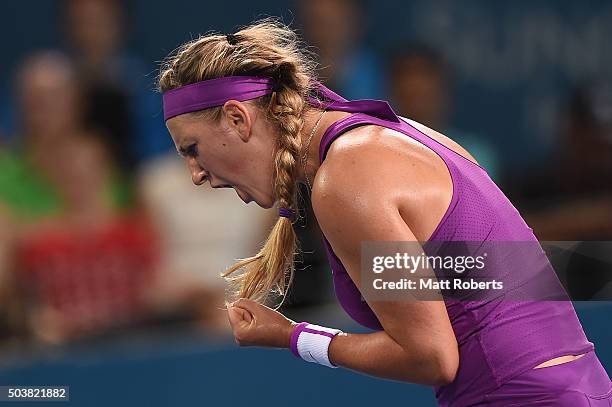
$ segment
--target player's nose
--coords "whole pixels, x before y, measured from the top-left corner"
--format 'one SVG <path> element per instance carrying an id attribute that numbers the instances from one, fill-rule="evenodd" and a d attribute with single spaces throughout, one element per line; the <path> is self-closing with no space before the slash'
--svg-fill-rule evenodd
<path id="1" fill-rule="evenodd" d="M 193 183 L 198 186 L 206 182 L 208 175 L 207 171 L 201 168 L 201 166 L 197 163 L 195 159 L 189 160 L 189 167 L 191 174 Z"/>
<path id="2" fill-rule="evenodd" d="M 196 172 L 192 173 L 192 182 L 196 185 L 198 186 L 201 185 L 206 182 L 207 176 L 205 171 L 199 171 L 201 172 Z"/>

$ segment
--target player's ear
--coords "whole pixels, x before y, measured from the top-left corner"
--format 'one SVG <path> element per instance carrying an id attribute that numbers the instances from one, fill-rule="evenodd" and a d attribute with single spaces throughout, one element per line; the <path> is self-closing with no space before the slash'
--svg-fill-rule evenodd
<path id="1" fill-rule="evenodd" d="M 250 112 L 249 111 L 244 103 L 234 100 L 228 100 L 222 107 L 225 119 L 227 120 L 227 124 L 244 142 L 248 141 L 251 135 L 251 128 L 252 124 Z"/>

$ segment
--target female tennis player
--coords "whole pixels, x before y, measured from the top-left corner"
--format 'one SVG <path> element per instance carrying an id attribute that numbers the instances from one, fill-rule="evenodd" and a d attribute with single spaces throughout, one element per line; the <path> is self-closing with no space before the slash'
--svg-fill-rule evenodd
<path id="1" fill-rule="evenodd" d="M 347 101 L 316 81 L 313 58 L 292 30 L 272 18 L 254 23 L 231 35 L 207 35 L 183 45 L 163 66 L 158 84 L 164 101 L 164 118 L 179 153 L 185 158 L 196 186 L 208 181 L 213 188 L 232 187 L 244 202 L 254 201 L 264 209 L 279 205 L 279 219 L 258 255 L 241 261 L 225 273 L 237 286 L 237 300 L 228 305 L 228 317 L 238 345 L 289 348 L 299 358 L 331 367 L 342 367 L 383 378 L 434 386 L 440 406 L 608 406 L 612 397 L 612 384 L 594 352 L 569 301 L 541 302 L 374 301 L 360 298 L 360 249 L 362 241 L 538 241 L 515 209 L 468 152 L 452 140 L 424 126 L 397 116 L 386 102 L 374 100 Z M 305 322 L 297 324 L 262 303 L 273 290 L 285 294 L 292 277 L 296 240 L 291 222 L 296 212 L 296 183 L 305 182 L 311 189 L 313 209 L 324 236 L 338 300 L 356 322 L 373 329 L 374 333 L 352 334 Z"/>

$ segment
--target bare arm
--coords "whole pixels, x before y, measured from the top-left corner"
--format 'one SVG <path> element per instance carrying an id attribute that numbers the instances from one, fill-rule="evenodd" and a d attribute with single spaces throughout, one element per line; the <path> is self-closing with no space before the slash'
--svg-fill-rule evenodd
<path id="1" fill-rule="evenodd" d="M 458 366 L 458 346 L 443 301 L 367 301 L 383 327 L 385 331 L 368 334 L 349 334 L 345 336 L 337 336 L 332 340 L 329 351 L 331 363 L 372 375 L 397 380 L 430 385 L 446 384 L 454 380 Z M 360 249 L 362 241 L 418 241 L 415 236 L 400 215 L 396 194 L 397 178 L 404 184 L 410 181 L 390 171 L 386 164 L 395 160 L 392 156 L 384 157 L 385 152 L 378 151 L 372 156 L 355 160 L 352 152 L 339 152 L 331 161 L 333 166 L 321 167 L 313 194 L 313 205 L 322 230 L 351 277 L 359 289 L 361 264 Z"/>
<path id="2" fill-rule="evenodd" d="M 355 138 L 345 151 L 341 139 L 328 152 L 328 159 L 317 173 L 313 191 L 313 207 L 322 230 L 358 288 L 360 287 L 360 249 L 362 241 L 417 241 L 417 236 L 427 240 L 426 233 L 441 217 L 448 204 L 449 175 L 443 161 L 434 165 L 436 154 L 420 146 L 395 148 L 398 144 L 388 134 L 379 139 L 370 139 L 366 129 L 364 138 Z M 336 335 L 328 348 L 331 363 L 373 376 L 428 385 L 441 385 L 451 383 L 456 376 L 459 358 L 457 342 L 443 301 L 368 301 L 384 330 L 376 333 Z M 274 310 L 248 299 L 241 299 L 228 306 L 228 316 L 236 342 L 242 346 L 258 346 L 288 348 L 295 323 Z M 407 225 L 414 220 L 416 233 Z M 418 204 L 406 205 L 407 201 Z M 403 136 L 401 142 L 407 142 Z"/>

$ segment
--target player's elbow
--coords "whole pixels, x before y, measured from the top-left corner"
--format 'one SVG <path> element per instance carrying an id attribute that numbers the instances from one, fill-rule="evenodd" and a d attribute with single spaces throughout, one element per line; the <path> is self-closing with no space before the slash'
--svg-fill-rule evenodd
<path id="1" fill-rule="evenodd" d="M 432 371 L 434 374 L 433 385 L 440 386 L 448 385 L 454 381 L 456 377 L 459 365 L 459 356 L 457 350 L 445 350 L 437 352 L 431 359 Z"/>
<path id="2" fill-rule="evenodd" d="M 441 361 L 438 365 L 436 370 L 437 376 L 434 381 L 434 385 L 438 386 L 442 386 L 447 385 L 451 383 L 455 380 L 457 373 L 458 367 L 458 363 L 454 363 L 451 361 Z"/>
<path id="3" fill-rule="evenodd" d="M 415 354 L 414 349 L 411 353 L 406 353 L 406 360 L 402 362 L 398 379 L 405 382 L 422 384 L 429 386 L 442 386 L 450 384 L 455 380 L 458 369 L 458 354 L 457 350 L 423 349 Z"/>

